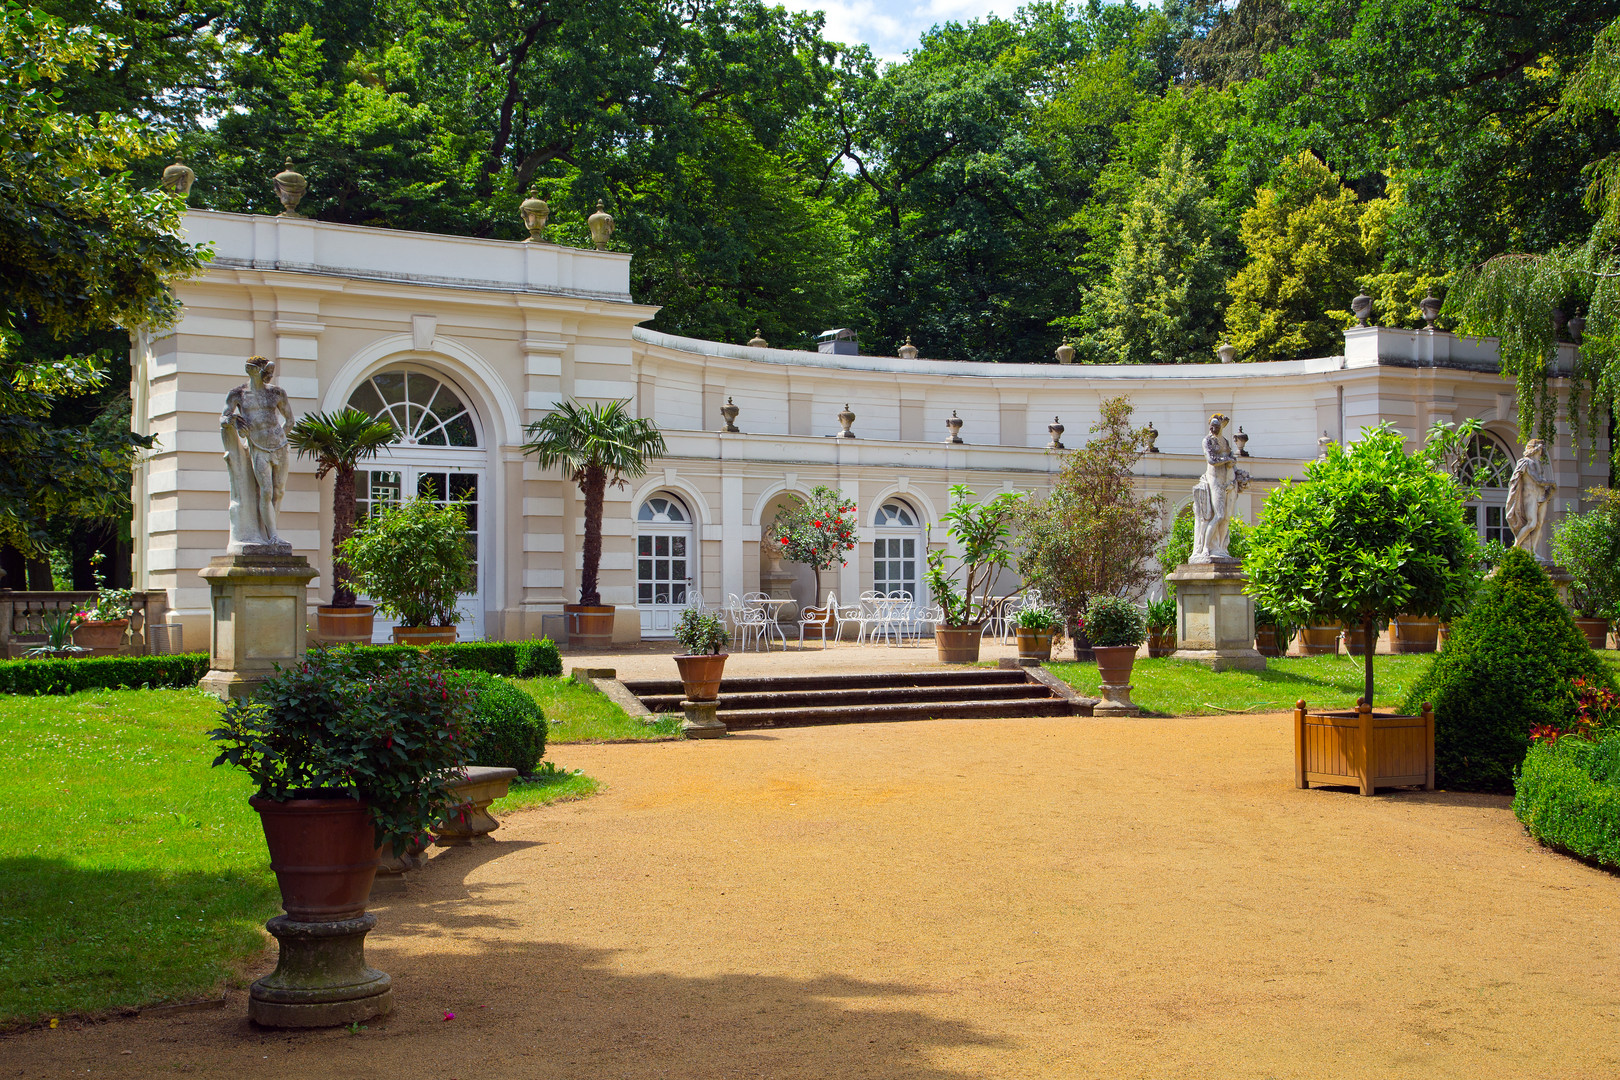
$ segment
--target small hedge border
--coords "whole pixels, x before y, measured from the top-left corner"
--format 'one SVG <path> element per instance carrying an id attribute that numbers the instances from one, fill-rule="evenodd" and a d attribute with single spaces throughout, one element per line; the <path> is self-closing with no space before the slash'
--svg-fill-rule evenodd
<path id="1" fill-rule="evenodd" d="M 207 652 L 160 656 L 142 655 L 71 659 L 0 660 L 0 694 L 31 695 L 68 694 L 92 689 L 187 688 L 196 686 L 210 668 Z M 430 646 L 427 651 L 450 669 L 476 671 L 521 678 L 562 675 L 562 661 L 556 646 L 550 639 L 513 642 L 474 642 Z M 414 646 L 358 646 L 358 651 L 380 659 L 418 649 Z"/>
<path id="2" fill-rule="evenodd" d="M 208 671 L 210 657 L 206 652 L 173 655 L 113 656 L 79 659 L 0 660 L 0 693 L 18 695 L 47 695 L 66 694 L 95 689 L 186 688 L 195 686 Z"/>
<path id="3" fill-rule="evenodd" d="M 1620 869 L 1620 787 L 1616 783 L 1616 773 L 1620 768 L 1620 737 L 1612 736 L 1598 744 L 1572 737 L 1533 743 L 1516 779 L 1513 811 L 1534 838 L 1548 846 L 1608 869 Z"/>

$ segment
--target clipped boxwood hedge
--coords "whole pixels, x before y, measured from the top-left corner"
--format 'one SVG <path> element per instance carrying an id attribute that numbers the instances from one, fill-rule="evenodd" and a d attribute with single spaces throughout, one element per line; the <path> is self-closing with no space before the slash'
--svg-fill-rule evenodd
<path id="1" fill-rule="evenodd" d="M 1573 737 L 1538 742 L 1530 748 L 1516 781 L 1513 811 L 1533 836 L 1542 843 L 1604 866 L 1620 869 L 1620 736 L 1611 736 L 1596 743 Z"/>
<path id="2" fill-rule="evenodd" d="M 209 669 L 209 656 L 206 652 L 173 655 L 140 655 L 69 659 L 0 660 L 0 693 L 30 695 L 66 694 L 93 689 L 183 688 L 195 686 Z"/>
<path id="3" fill-rule="evenodd" d="M 451 670 L 472 671 L 523 678 L 543 676 L 557 677 L 563 672 L 561 658 L 554 641 L 545 639 L 511 642 L 471 642 L 427 646 L 429 655 L 441 661 Z M 420 647 L 408 645 L 373 645 L 356 647 L 361 653 L 379 656 L 397 655 L 407 651 L 420 651 Z"/>
<path id="4" fill-rule="evenodd" d="M 1574 708 L 1573 680 L 1581 678 L 1594 687 L 1614 688 L 1609 668 L 1592 652 L 1544 570 L 1524 550 L 1510 549 L 1482 587 L 1471 609 L 1453 624 L 1446 645 L 1408 695 L 1402 711 L 1416 716 L 1425 700 L 1434 708 L 1436 781 L 1440 786 L 1461 790 L 1512 791 L 1515 771 L 1525 759 L 1533 727 L 1564 727 Z"/>
<path id="5" fill-rule="evenodd" d="M 469 753 L 469 764 L 515 768 L 520 775 L 531 775 L 544 754 L 547 726 L 542 710 L 529 694 L 505 679 L 479 671 L 462 670 L 451 675 L 456 683 L 471 692 L 473 720 L 471 727 L 474 741 Z"/>

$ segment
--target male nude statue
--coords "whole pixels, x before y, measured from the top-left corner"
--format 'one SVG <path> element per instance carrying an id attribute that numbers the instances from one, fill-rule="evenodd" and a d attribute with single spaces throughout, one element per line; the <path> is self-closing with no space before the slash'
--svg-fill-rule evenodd
<path id="1" fill-rule="evenodd" d="M 245 362 L 249 381 L 229 391 L 220 420 L 231 489 L 229 553 L 291 553 L 291 545 L 276 534 L 277 513 L 284 494 L 289 462 L 289 450 L 286 428 L 293 418 L 286 391 L 269 383 L 275 372 L 274 362 L 255 355 Z"/>
<path id="2" fill-rule="evenodd" d="M 1516 464 L 1509 483 L 1505 518 L 1514 535 L 1514 546 L 1529 551 L 1532 556 L 1541 559 L 1538 550 L 1549 520 L 1553 497 L 1557 489 L 1557 483 L 1548 477 L 1544 441 L 1539 439 L 1530 439 Z"/>

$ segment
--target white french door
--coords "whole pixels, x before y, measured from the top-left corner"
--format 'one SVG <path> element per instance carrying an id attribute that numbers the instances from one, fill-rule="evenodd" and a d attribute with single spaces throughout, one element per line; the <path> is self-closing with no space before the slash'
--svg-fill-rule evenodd
<path id="1" fill-rule="evenodd" d="M 457 605 L 461 617 L 456 638 L 461 641 L 478 641 L 483 639 L 483 606 L 482 597 L 486 563 L 483 539 L 485 479 L 484 470 L 432 464 L 418 465 L 399 464 L 392 467 L 356 470 L 357 518 L 363 519 L 375 505 L 396 505 L 407 497 L 430 494 L 437 502 L 464 500 L 468 527 L 468 540 L 473 556 L 473 567 Z M 391 630 L 398 622 L 387 619 L 379 612 L 374 622 L 373 642 L 391 642 Z M 362 596 L 361 602 L 371 602 Z"/>
<path id="2" fill-rule="evenodd" d="M 638 511 L 636 539 L 637 601 L 643 638 L 670 638 L 681 613 L 690 603 L 696 569 L 693 546 L 695 537 L 691 515 L 680 501 L 671 495 L 661 494 L 649 498 Z"/>

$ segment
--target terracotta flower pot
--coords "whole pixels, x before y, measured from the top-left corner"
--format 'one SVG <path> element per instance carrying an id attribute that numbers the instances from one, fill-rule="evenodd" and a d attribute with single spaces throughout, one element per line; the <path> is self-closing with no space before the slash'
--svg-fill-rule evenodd
<path id="1" fill-rule="evenodd" d="M 73 642 L 80 647 L 103 652 L 116 650 L 123 645 L 125 634 L 129 625 L 129 619 L 102 621 L 81 621 L 73 631 Z"/>
<path id="2" fill-rule="evenodd" d="M 419 646 L 425 646 L 437 644 L 454 644 L 457 639 L 457 628 L 453 626 L 399 626 L 392 629 L 392 639 L 395 644 L 405 644 Z"/>
<path id="3" fill-rule="evenodd" d="M 1148 637 L 1148 650 L 1150 658 L 1159 658 L 1172 655 L 1176 650 L 1176 638 L 1173 630 L 1165 630 L 1161 631 L 1150 631 Z"/>
<path id="4" fill-rule="evenodd" d="M 717 699 L 724 665 L 729 654 L 715 654 L 677 655 L 673 658 L 680 672 L 686 699 L 692 701 L 712 701 Z"/>
<path id="5" fill-rule="evenodd" d="M 1440 626 L 1439 619 L 1403 615 L 1391 620 L 1391 652 L 1399 654 L 1434 653 L 1438 645 Z"/>
<path id="6" fill-rule="evenodd" d="M 592 606 L 578 605 L 564 605 L 568 635 L 568 642 L 573 648 L 594 649 L 611 647 L 612 642 L 615 607 L 611 605 Z"/>
<path id="7" fill-rule="evenodd" d="M 283 904 L 289 918 L 301 922 L 328 922 L 358 917 L 364 914 L 381 852 L 375 842 L 373 826 L 364 803 L 355 798 L 318 798 L 278 801 L 254 797 L 248 801 L 260 815 Z"/>
<path id="8" fill-rule="evenodd" d="M 1018 627 L 1015 631 L 1019 662 L 1046 662 L 1050 660 L 1053 636 L 1053 630 L 1035 630 Z"/>
<path id="9" fill-rule="evenodd" d="M 1340 626 L 1336 624 L 1322 624 L 1320 625 L 1308 625 L 1302 629 L 1302 649 L 1304 656 L 1337 655 Z"/>
<path id="10" fill-rule="evenodd" d="M 351 607 L 318 606 L 317 611 L 317 634 L 322 642 L 330 644 L 370 644 L 373 635 L 374 607 L 370 605 L 358 605 Z"/>
<path id="11" fill-rule="evenodd" d="M 1585 635 L 1589 645 L 1595 650 L 1602 650 L 1607 648 L 1607 641 L 1609 629 L 1609 620 L 1601 618 L 1592 618 L 1576 617 L 1574 621 Z"/>
<path id="12" fill-rule="evenodd" d="M 1138 647 L 1126 645 L 1120 646 L 1102 646 L 1092 645 L 1092 651 L 1096 656 L 1102 683 L 1106 685 L 1123 685 L 1128 684 Z"/>
<path id="13" fill-rule="evenodd" d="M 1256 629 L 1256 649 L 1262 656 L 1270 658 L 1282 656 L 1282 646 L 1279 642 L 1277 628 L 1270 625 L 1258 625 Z"/>
<path id="14" fill-rule="evenodd" d="M 941 662 L 954 663 L 973 663 L 978 661 L 980 649 L 982 628 L 978 627 L 965 628 L 940 626 L 936 628 L 935 637 L 938 657 Z"/>

